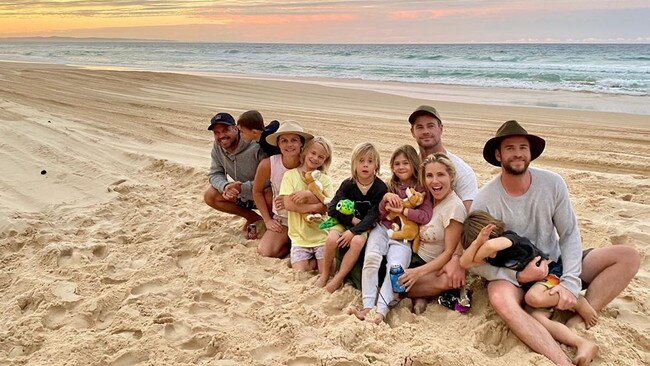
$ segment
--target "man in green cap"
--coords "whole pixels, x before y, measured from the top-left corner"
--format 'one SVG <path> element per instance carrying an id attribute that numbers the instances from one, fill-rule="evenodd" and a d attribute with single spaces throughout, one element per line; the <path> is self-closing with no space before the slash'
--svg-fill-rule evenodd
<path id="1" fill-rule="evenodd" d="M 431 154 L 438 153 L 445 153 L 455 165 L 457 177 L 454 190 L 461 199 L 468 211 L 478 191 L 478 185 L 476 175 L 472 168 L 459 157 L 448 150 L 443 146 L 442 135 L 444 127 L 439 113 L 433 106 L 423 105 L 417 108 L 409 117 L 409 122 L 411 125 L 411 133 L 419 147 L 420 157 L 422 160 Z"/>
<path id="2" fill-rule="evenodd" d="M 454 191 L 460 197 L 468 212 L 478 191 L 478 185 L 476 176 L 472 168 L 459 157 L 445 148 L 442 141 L 442 135 L 444 127 L 439 113 L 433 106 L 421 105 L 408 118 L 411 126 L 410 130 L 418 145 L 421 160 L 434 153 L 445 153 L 454 164 L 456 171 L 456 177 Z M 453 288 L 457 288 L 465 284 L 465 271 L 459 264 L 459 258 L 462 253 L 462 247 L 459 245 L 453 257 L 444 267 L 442 271 L 447 276 L 436 276 L 432 274 L 423 276 L 409 292 L 415 297 L 425 297 L 436 296 L 443 291 Z M 416 300 L 415 312 L 420 313 L 426 306 L 426 302 Z"/>
<path id="3" fill-rule="evenodd" d="M 560 175 L 544 169 L 529 167 L 530 162 L 541 155 L 545 147 L 545 140 L 529 133 L 515 120 L 504 122 L 494 137 L 485 144 L 483 152 L 484 159 L 492 165 L 501 167 L 501 173 L 482 187 L 472 205 L 472 210 L 481 210 L 504 222 L 507 229 L 529 239 L 543 252 L 549 255 L 551 260 L 562 264 L 563 269 L 560 284 L 550 289 L 548 294 L 559 298 L 556 308 L 564 310 L 573 308 L 582 289 L 587 289 L 585 298 L 597 312 L 611 301 L 628 285 L 640 267 L 640 256 L 634 248 L 620 245 L 583 251 L 577 220 L 571 204 L 567 186 Z M 543 279 L 548 271 L 547 263 L 538 257 L 520 272 L 505 268 L 494 267 L 487 264 L 476 268 L 475 272 L 490 281 L 488 285 L 489 300 L 495 310 L 521 340 L 533 350 L 546 356 L 553 362 L 560 365 L 572 364 L 546 328 L 521 308 L 524 295 L 521 285 Z M 594 355 L 578 353 L 572 363 L 587 364 Z M 566 324 L 571 329 L 584 320 L 576 313 Z"/>

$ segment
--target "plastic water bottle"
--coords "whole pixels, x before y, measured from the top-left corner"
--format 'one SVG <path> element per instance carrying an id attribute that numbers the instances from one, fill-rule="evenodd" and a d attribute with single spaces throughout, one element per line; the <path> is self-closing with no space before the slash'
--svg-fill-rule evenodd
<path id="1" fill-rule="evenodd" d="M 395 293 L 401 294 L 406 293 L 406 289 L 400 284 L 398 282 L 399 277 L 403 275 L 405 273 L 401 265 L 399 264 L 394 264 L 396 265 L 391 265 L 389 273 L 390 273 L 390 277 L 392 288 Z"/>

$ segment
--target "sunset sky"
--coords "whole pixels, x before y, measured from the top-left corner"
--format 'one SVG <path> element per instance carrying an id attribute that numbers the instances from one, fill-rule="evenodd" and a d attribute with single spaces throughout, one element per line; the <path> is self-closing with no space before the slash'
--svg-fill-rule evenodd
<path id="1" fill-rule="evenodd" d="M 127 0 L 105 1 L 64 0 L 0 2 L 0 37 L 52 36 L 160 39 L 187 41 L 228 42 L 344 43 L 454 43 L 477 42 L 593 42 L 650 43 L 650 0 L 577 0 L 569 1 L 547 0 L 541 1 L 475 0 L 432 1 L 408 0 L 232 0 L 210 1 L 201 0 L 171 1 L 150 0 L 146 1 Z"/>

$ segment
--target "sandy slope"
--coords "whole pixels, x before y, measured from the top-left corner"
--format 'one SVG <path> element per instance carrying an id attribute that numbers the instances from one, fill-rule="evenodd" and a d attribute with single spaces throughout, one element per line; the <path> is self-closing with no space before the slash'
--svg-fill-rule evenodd
<path id="1" fill-rule="evenodd" d="M 211 210 L 202 201 L 212 136 L 206 129 L 210 117 L 219 110 L 237 114 L 256 107 L 269 119 L 295 119 L 334 142 L 336 152 L 331 174 L 336 184 L 348 175 L 350 150 L 358 141 L 371 140 L 381 149 L 385 178 L 390 152 L 401 143 L 411 142 L 406 117 L 413 108 L 425 101 L 379 93 L 286 82 L 204 77 L 158 73 L 84 70 L 55 66 L 0 63 L 0 313 L 0 364 L 132 365 L 137 364 L 286 365 L 550 365 L 546 359 L 526 349 L 486 303 L 485 290 L 477 282 L 473 312 L 464 316 L 433 304 L 421 317 L 410 314 L 407 300 L 389 315 L 388 324 L 377 326 L 355 320 L 340 310 L 351 304 L 360 304 L 360 293 L 349 286 L 331 296 L 313 287 L 315 277 L 288 269 L 284 261 L 257 257 L 254 242 L 246 241 L 238 230 L 240 221 Z M 483 184 L 498 171 L 481 160 L 482 145 L 505 119 L 516 118 L 530 131 L 548 139 L 546 153 L 534 164 L 560 172 L 568 183 L 586 247 L 630 244 L 642 253 L 642 269 L 629 288 L 603 311 L 599 326 L 581 333 L 600 344 L 601 352 L 594 365 L 638 365 L 650 362 L 650 223 L 650 116 L 436 102 L 446 123 L 444 139 L 447 147 L 473 166 Z"/>

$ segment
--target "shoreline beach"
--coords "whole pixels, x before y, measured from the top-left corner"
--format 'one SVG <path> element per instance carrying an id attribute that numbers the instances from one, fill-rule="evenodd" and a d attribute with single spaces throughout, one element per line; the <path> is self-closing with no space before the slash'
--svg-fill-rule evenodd
<path id="1" fill-rule="evenodd" d="M 585 248 L 630 244 L 642 254 L 641 270 L 626 290 L 602 311 L 598 326 L 577 332 L 601 346 L 593 365 L 637 365 L 650 363 L 650 213 L 650 115 L 553 108 L 480 104 L 494 93 L 535 101 L 539 94 L 515 91 L 476 89 L 458 101 L 452 100 L 466 89 L 427 87 L 408 89 L 397 83 L 345 83 L 334 80 L 291 81 L 256 78 L 80 68 L 47 64 L 0 62 L 0 188 L 2 200 L 0 207 L 0 312 L 0 363 L 133 365 L 137 364 L 298 365 L 469 365 L 552 365 L 546 358 L 533 352 L 516 338 L 489 306 L 482 282 L 475 283 L 472 310 L 465 316 L 432 303 L 422 316 L 409 313 L 409 299 L 401 302 L 380 327 L 344 314 L 347 306 L 360 304 L 360 292 L 348 286 L 331 295 L 313 285 L 317 277 L 288 269 L 285 261 L 257 256 L 256 242 L 243 239 L 240 220 L 211 209 L 201 200 L 207 181 L 212 134 L 206 130 L 210 118 L 220 110 L 236 116 L 248 109 L 258 109 L 267 121 L 292 119 L 333 142 L 334 154 L 330 175 L 335 186 L 348 176 L 350 151 L 359 141 L 375 142 L 381 154 L 383 179 L 389 177 L 387 163 L 394 147 L 413 142 L 406 118 L 414 108 L 423 103 L 435 105 L 443 116 L 445 146 L 473 166 L 481 186 L 499 172 L 481 158 L 483 144 L 505 120 L 515 119 L 547 141 L 546 151 L 532 166 L 553 169 L 565 178 L 578 219 Z M 561 92 L 547 92 L 555 99 L 567 99 L 564 103 L 592 103 L 601 97 L 575 102 Z M 615 106 L 617 98 L 605 100 Z"/>
<path id="2" fill-rule="evenodd" d="M 463 85 L 452 85 L 429 83 L 409 83 L 393 81 L 374 81 L 370 80 L 304 77 L 288 77 L 261 75 L 251 75 L 216 72 L 176 71 L 150 70 L 125 67 L 109 67 L 82 65 L 64 65 L 72 67 L 93 70 L 102 70 L 171 73 L 218 78 L 275 81 L 312 84 L 337 88 L 343 88 L 357 90 L 364 90 L 417 99 L 434 100 L 448 102 L 513 107 L 546 108 L 618 113 L 650 116 L 650 107 L 647 102 L 648 97 L 642 96 L 621 95 L 579 91 L 553 90 L 541 90 L 495 87 L 483 87 Z"/>

